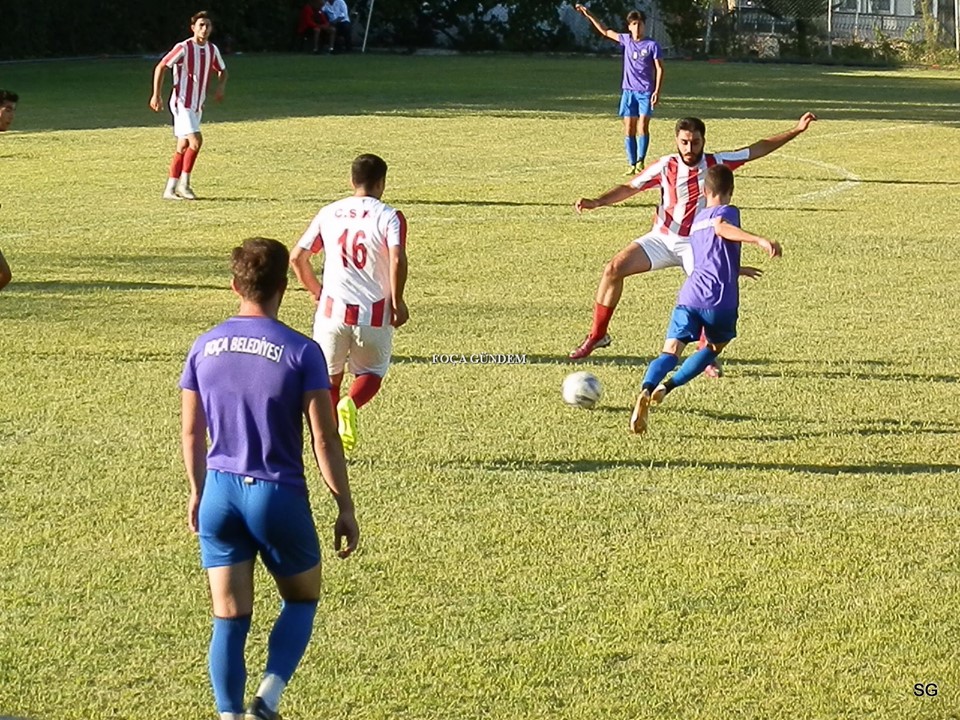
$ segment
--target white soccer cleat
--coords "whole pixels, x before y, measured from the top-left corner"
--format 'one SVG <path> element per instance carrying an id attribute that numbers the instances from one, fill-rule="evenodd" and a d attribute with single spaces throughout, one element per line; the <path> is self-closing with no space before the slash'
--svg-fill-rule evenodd
<path id="1" fill-rule="evenodd" d="M 173 190 L 166 189 L 161 197 L 165 200 L 172 200 L 179 201 L 183 199 Z"/>
<path id="2" fill-rule="evenodd" d="M 189 200 L 196 200 L 197 198 L 190 187 L 185 184 L 179 184 L 176 189 L 176 193 L 180 199 Z"/>

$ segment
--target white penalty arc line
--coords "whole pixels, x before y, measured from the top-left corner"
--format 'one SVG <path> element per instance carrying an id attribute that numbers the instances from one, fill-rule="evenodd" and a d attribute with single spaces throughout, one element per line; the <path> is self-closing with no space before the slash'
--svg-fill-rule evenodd
<path id="1" fill-rule="evenodd" d="M 861 184 L 862 180 L 859 176 L 840 166 L 816 160 L 807 159 L 785 154 L 780 154 L 783 158 L 811 165 L 837 174 L 842 177 L 841 181 L 833 186 L 822 190 L 798 195 L 793 199 L 801 201 L 808 201 L 826 198 L 856 188 Z"/>

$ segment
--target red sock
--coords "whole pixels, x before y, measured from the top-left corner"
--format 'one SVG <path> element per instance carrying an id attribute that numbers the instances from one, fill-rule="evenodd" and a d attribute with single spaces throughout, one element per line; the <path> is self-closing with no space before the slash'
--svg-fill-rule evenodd
<path id="1" fill-rule="evenodd" d="M 188 147 L 185 151 L 183 157 L 183 172 L 190 173 L 192 172 L 199 150 L 194 150 Z"/>
<path id="2" fill-rule="evenodd" d="M 607 332 L 608 326 L 616 307 L 607 307 L 596 302 L 594 310 L 593 324 L 590 333 L 590 337 L 595 340 L 602 338 Z"/>
<path id="3" fill-rule="evenodd" d="M 331 386 L 330 395 L 335 414 L 340 398 L 340 383 L 335 381 L 331 378 Z M 342 381 L 342 375 L 341 377 L 341 383 Z"/>
<path id="4" fill-rule="evenodd" d="M 349 396 L 353 399 L 355 404 L 359 408 L 371 401 L 380 388 L 382 383 L 382 377 L 370 373 L 357 376 L 351 385 L 349 392 Z"/>
<path id="5" fill-rule="evenodd" d="M 175 152 L 171 161 L 169 177 L 175 179 L 180 178 L 184 163 L 184 154 L 177 152 Z"/>

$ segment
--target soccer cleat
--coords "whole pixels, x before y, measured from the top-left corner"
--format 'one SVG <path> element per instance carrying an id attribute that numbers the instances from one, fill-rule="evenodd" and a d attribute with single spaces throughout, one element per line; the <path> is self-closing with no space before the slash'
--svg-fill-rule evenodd
<path id="1" fill-rule="evenodd" d="M 632 415 L 630 421 L 630 430 L 636 434 L 642 434 L 646 432 L 648 425 L 648 417 L 651 400 L 651 396 L 647 390 L 643 390 L 639 395 Z"/>
<path id="2" fill-rule="evenodd" d="M 178 195 L 177 195 L 175 191 L 169 190 L 165 190 L 162 196 L 163 199 L 168 200 L 179 201 L 183 199 Z"/>
<path id="3" fill-rule="evenodd" d="M 246 711 L 244 716 L 244 720 L 282 720 L 279 712 L 270 710 L 265 703 L 260 697 L 255 697 Z"/>
<path id="4" fill-rule="evenodd" d="M 704 373 L 707 377 L 718 379 L 723 376 L 723 369 L 719 358 L 714 360 L 713 364 L 709 365 L 705 368 Z"/>
<path id="5" fill-rule="evenodd" d="M 637 162 L 633 168 L 633 174 L 640 174 L 644 169 L 645 165 L 645 161 L 641 161 Z"/>
<path id="6" fill-rule="evenodd" d="M 344 451 L 348 453 L 356 447 L 358 440 L 358 411 L 355 403 L 352 398 L 347 397 L 340 400 L 337 405 L 338 427 L 338 431 L 343 445 Z"/>
<path id="7" fill-rule="evenodd" d="M 190 187 L 187 185 L 181 184 L 176 187 L 176 193 L 181 199 L 188 200 L 196 200 L 197 198 Z"/>
<path id="8" fill-rule="evenodd" d="M 624 176 L 628 176 L 630 177 L 635 176 L 638 172 L 636 169 L 636 165 L 629 165 L 627 169 L 624 173 Z"/>
<path id="9" fill-rule="evenodd" d="M 658 405 L 662 403 L 671 389 L 661 382 L 655 389 L 651 395 L 651 404 Z"/>
<path id="10" fill-rule="evenodd" d="M 569 358 L 576 360 L 582 359 L 590 355 L 595 349 L 607 347 L 613 343 L 610 334 L 606 334 L 597 340 L 592 340 L 589 334 L 579 347 L 570 352 Z"/>

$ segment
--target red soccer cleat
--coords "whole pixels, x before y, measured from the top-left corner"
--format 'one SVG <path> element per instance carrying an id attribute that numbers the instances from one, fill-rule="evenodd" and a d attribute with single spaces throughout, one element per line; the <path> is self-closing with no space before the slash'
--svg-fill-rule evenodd
<path id="1" fill-rule="evenodd" d="M 607 347 L 612 344 L 612 340 L 609 334 L 606 334 L 600 338 L 594 339 L 588 335 L 580 346 L 574 350 L 570 352 L 569 357 L 571 359 L 577 360 L 585 358 L 591 354 L 595 349 Z"/>

